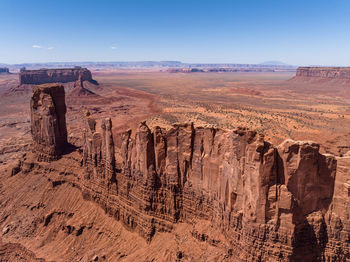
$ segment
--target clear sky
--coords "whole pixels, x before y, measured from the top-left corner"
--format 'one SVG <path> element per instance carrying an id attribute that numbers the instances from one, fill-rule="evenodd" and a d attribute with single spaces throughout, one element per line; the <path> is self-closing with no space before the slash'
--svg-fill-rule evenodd
<path id="1" fill-rule="evenodd" d="M 0 63 L 8 63 L 70 61 L 109 61 L 176 60 L 184 62 L 219 63 L 258 63 L 271 60 L 277 60 L 296 65 L 350 65 L 350 0 L 194 0 L 48 0 L 0 0 Z"/>

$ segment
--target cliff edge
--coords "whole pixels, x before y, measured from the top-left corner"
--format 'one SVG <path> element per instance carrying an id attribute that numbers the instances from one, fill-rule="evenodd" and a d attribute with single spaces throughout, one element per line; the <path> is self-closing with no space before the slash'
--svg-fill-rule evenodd
<path id="1" fill-rule="evenodd" d="M 291 80 L 299 80 L 304 81 L 302 80 L 319 81 L 327 81 L 336 80 L 346 82 L 350 82 L 350 67 L 299 67 L 298 69 L 297 67 L 296 76 Z"/>
<path id="2" fill-rule="evenodd" d="M 225 129 L 197 127 L 192 123 L 176 125 L 169 129 L 159 127 L 149 128 L 145 122 L 140 123 L 136 130 L 129 130 L 117 137 L 113 133 L 113 122 L 108 118 L 97 122 L 86 109 L 83 114 L 83 147 L 63 155 L 63 151 L 51 150 L 61 145 L 56 138 L 62 124 L 57 125 L 57 116 L 64 120 L 64 111 L 50 103 L 60 97 L 62 106 L 61 88 L 54 86 L 45 86 L 34 89 L 32 100 L 39 102 L 32 103 L 32 128 L 39 131 L 33 132 L 34 150 L 18 162 L 11 172 L 11 177 L 19 176 L 26 181 L 31 179 L 36 182 L 25 191 L 27 195 L 39 188 L 42 193 L 36 206 L 26 208 L 27 217 L 8 229 L 4 227 L 3 231 L 10 236 L 17 230 L 23 238 L 37 237 L 52 229 L 40 246 L 33 246 L 42 255 L 47 253 L 41 251 L 45 243 L 52 243 L 56 239 L 69 237 L 70 241 L 83 241 L 88 241 L 88 231 L 93 228 L 101 240 L 100 228 L 94 229 L 95 223 L 80 225 L 89 214 L 83 214 L 79 219 L 77 213 L 65 211 L 71 204 L 77 207 L 78 191 L 89 202 L 96 203 L 113 219 L 107 221 L 120 221 L 129 231 L 137 233 L 145 239 L 149 248 L 160 233 L 172 234 L 180 224 L 191 229 L 176 235 L 176 246 L 181 239 L 189 236 L 195 250 L 200 242 L 208 248 L 220 248 L 220 254 L 207 260 L 218 261 L 349 261 L 350 255 L 350 157 L 337 157 L 319 152 L 319 145 L 311 141 L 299 141 L 287 140 L 276 146 L 265 140 L 263 135 L 245 128 Z M 180 250 L 169 259 L 169 254 L 164 254 L 163 261 L 195 260 L 203 255 Z M 49 212 L 44 208 L 55 197 L 49 193 L 64 188 L 63 200 Z M 78 256 L 73 246 L 61 252 L 71 260 Z M 119 241 L 122 234 L 112 230 L 101 234 L 108 234 L 112 242 Z M 5 213 L 1 223 L 10 225 L 11 216 Z M 23 225 L 29 220 L 34 230 Z M 47 105 L 39 110 L 40 114 L 35 113 L 39 105 Z M 148 261 L 154 259 L 153 254 L 147 254 Z M 42 158 L 42 152 L 54 157 Z M 161 250 L 164 241 L 156 246 Z M 46 185 L 43 181 L 50 181 L 51 186 Z M 134 244 L 129 238 L 128 246 Z M 63 241 L 62 246 L 71 244 Z M 3 183 L 1 191 L 7 187 Z M 75 198 L 68 201 L 70 195 Z"/>
<path id="3" fill-rule="evenodd" d="M 29 94 L 34 86 L 38 85 L 54 83 L 58 83 L 63 85 L 66 91 L 73 91 L 77 87 L 77 91 L 73 92 L 73 96 L 76 93 L 80 95 L 82 92 L 84 95 L 95 94 L 90 90 L 87 87 L 94 89 L 98 88 L 98 82 L 92 78 L 91 72 L 87 68 L 76 67 L 72 68 L 47 69 L 31 70 L 27 70 L 24 68 L 20 70 L 19 77 L 19 85 L 10 89 L 5 95 L 18 94 Z M 80 83 L 79 88 L 76 83 Z M 86 86 L 83 89 L 83 83 Z"/>

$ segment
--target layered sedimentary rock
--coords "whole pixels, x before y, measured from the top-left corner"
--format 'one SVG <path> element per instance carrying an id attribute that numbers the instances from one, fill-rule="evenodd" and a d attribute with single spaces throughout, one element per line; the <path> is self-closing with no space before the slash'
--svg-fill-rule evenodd
<path id="1" fill-rule="evenodd" d="M 21 70 L 19 77 L 20 85 L 38 85 L 48 83 L 64 83 L 73 82 L 77 81 L 80 77 L 82 81 L 93 81 L 91 72 L 87 69 L 78 67 L 76 68 L 50 69 L 30 70 Z"/>
<path id="2" fill-rule="evenodd" d="M 74 84 L 74 86 L 72 90 L 69 94 L 71 96 L 79 97 L 80 96 L 98 96 L 98 95 L 88 89 L 84 87 L 84 79 L 82 74 L 79 74 L 78 79 Z"/>
<path id="3" fill-rule="evenodd" d="M 33 149 L 36 154 L 39 161 L 51 161 L 59 158 L 64 151 L 67 145 L 67 135 L 66 120 L 65 113 L 66 115 L 65 93 L 63 85 L 51 84 L 44 84 L 46 85 L 34 86 L 32 93 L 32 97 L 30 102 L 31 114 L 31 131 L 33 139 Z"/>
<path id="4" fill-rule="evenodd" d="M 296 73 L 296 77 L 305 78 L 315 78 L 334 79 L 339 79 L 350 80 L 350 67 L 299 67 Z"/>
<path id="5" fill-rule="evenodd" d="M 4 73 L 7 74 L 9 73 L 9 68 L 4 67 L 0 67 L 0 74 Z"/>
<path id="6" fill-rule="evenodd" d="M 288 140 L 276 147 L 265 141 L 262 135 L 249 130 L 240 128 L 229 131 L 219 129 L 195 127 L 191 124 L 178 125 L 169 130 L 158 127 L 151 130 L 142 122 L 136 132 L 129 131 L 124 133 L 118 147 L 114 146 L 110 120 L 103 120 L 101 128 L 102 132 L 96 132 L 96 123 L 87 112 L 83 161 L 85 172 L 82 189 L 85 197 L 97 202 L 110 214 L 122 222 L 129 228 L 138 232 L 148 240 L 158 231 L 171 231 L 174 224 L 180 222 L 195 223 L 196 219 L 203 219 L 211 221 L 213 227 L 220 228 L 232 245 L 232 261 L 344 261 L 350 258 L 350 227 L 349 223 L 350 187 L 350 158 L 336 158 L 330 155 L 319 154 L 319 145 L 312 142 L 299 142 Z M 193 232 L 194 236 L 203 241 L 212 241 L 200 232 Z"/>
<path id="7" fill-rule="evenodd" d="M 196 127 L 192 124 L 175 125 L 169 130 L 160 127 L 150 128 L 143 121 L 136 130 L 130 130 L 119 136 L 114 136 L 110 117 L 97 122 L 85 109 L 81 166 L 83 172 L 75 174 L 77 179 L 74 183 L 82 191 L 84 198 L 100 204 L 108 214 L 121 221 L 129 229 L 137 232 L 150 242 L 157 232 L 171 232 L 176 223 L 196 224 L 200 220 L 208 220 L 214 230 L 220 230 L 228 243 L 227 259 L 233 261 L 349 261 L 350 255 L 350 157 L 337 157 L 319 152 L 319 145 L 314 142 L 286 140 L 277 147 L 265 141 L 263 135 L 244 128 L 230 130 Z M 56 85 L 42 85 L 34 88 L 31 103 L 32 132 L 35 152 L 40 160 L 50 161 L 58 158 L 67 144 L 67 134 L 65 122 L 64 88 Z M 191 235 L 200 241 L 205 241 L 210 245 L 221 245 L 220 239 L 213 239 L 199 228 L 194 226 Z"/>
<path id="8" fill-rule="evenodd" d="M 86 173 L 88 180 L 92 175 L 95 179 L 95 181 L 107 188 L 113 183 L 115 183 L 115 159 L 114 144 L 112 134 L 112 124 L 111 119 L 108 118 L 104 119 L 100 127 L 102 131 L 97 133 L 96 128 L 96 121 L 91 117 L 89 112 L 86 109 L 84 112 L 85 122 L 85 126 L 83 140 L 84 140 L 83 151 L 83 164 L 89 172 Z"/>
<path id="9" fill-rule="evenodd" d="M 66 92 L 70 91 L 72 96 L 89 96 L 93 95 L 98 96 L 93 92 L 88 89 L 90 88 L 94 89 L 98 86 L 98 82 L 93 79 L 91 73 L 88 69 L 79 67 L 72 68 L 48 69 L 31 70 L 27 70 L 24 68 L 21 69 L 19 75 L 19 85 L 11 88 L 4 94 L 8 96 L 15 95 L 25 95 L 30 94 L 31 90 L 33 86 L 38 85 L 50 83 L 59 83 L 64 85 Z"/>

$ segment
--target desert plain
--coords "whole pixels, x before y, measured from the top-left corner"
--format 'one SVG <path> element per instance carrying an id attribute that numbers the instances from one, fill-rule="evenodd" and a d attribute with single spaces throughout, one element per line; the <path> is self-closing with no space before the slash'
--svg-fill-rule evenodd
<path id="1" fill-rule="evenodd" d="M 70 133 L 71 139 L 79 139 L 81 122 L 81 108 L 86 107 L 99 119 L 110 116 L 115 124 L 115 133 L 121 132 L 138 125 L 139 121 L 146 121 L 150 127 L 158 125 L 168 127 L 177 123 L 188 123 L 193 122 L 197 125 L 223 128 L 246 127 L 264 134 L 267 141 L 277 144 L 288 138 L 296 140 L 311 140 L 321 144 L 321 152 L 343 155 L 350 149 L 349 129 L 350 125 L 350 91 L 345 83 L 326 81 L 302 81 L 293 79 L 295 73 L 287 72 L 241 73 L 173 73 L 153 71 L 129 70 L 107 71 L 92 71 L 94 77 L 100 84 L 94 91 L 99 97 L 79 96 L 67 97 L 67 115 L 68 127 L 72 129 Z M 20 152 L 28 150 L 31 139 L 30 133 L 29 104 L 30 90 L 26 93 L 12 93 L 7 90 L 18 85 L 18 74 L 2 74 L 0 78 L 0 149 L 0 161 L 4 165 Z"/>
<path id="2" fill-rule="evenodd" d="M 8 165 L 30 153 L 33 143 L 30 128 L 30 105 L 31 89 L 19 91 L 15 90 L 19 83 L 17 74 L 0 74 L 0 163 L 4 184 L 0 183 L 1 202 L 3 209 L 0 218 L 4 226 L 0 243 L 1 256 L 9 261 L 72 261 L 78 258 L 82 261 L 231 261 L 240 254 L 235 254 L 225 234 L 206 219 L 196 218 L 192 224 L 184 223 L 174 224 L 173 232 L 160 232 L 155 234 L 151 242 L 129 229 L 124 228 L 121 223 L 108 215 L 92 201 L 85 201 L 78 186 L 82 178 L 74 175 L 82 172 L 80 156 L 84 140 L 84 110 L 88 109 L 91 115 L 97 122 L 96 129 L 100 131 L 102 122 L 108 117 L 113 123 L 112 134 L 117 148 L 121 148 L 122 135 L 129 129 L 135 131 L 143 121 L 152 129 L 158 126 L 169 128 L 176 124 L 193 123 L 197 127 L 211 127 L 228 130 L 242 127 L 257 131 L 265 136 L 265 141 L 278 145 L 286 139 L 313 141 L 320 144 L 320 152 L 343 157 L 350 149 L 350 94 L 347 81 L 316 79 L 295 79 L 295 72 L 227 73 L 173 73 L 150 70 L 92 70 L 93 77 L 100 85 L 83 84 L 92 92 L 71 93 L 69 86 L 66 91 L 68 142 L 78 149 L 51 163 L 43 163 L 27 173 L 23 170 L 13 177 L 4 172 Z M 122 160 L 116 159 L 116 173 L 122 176 L 121 169 Z"/>

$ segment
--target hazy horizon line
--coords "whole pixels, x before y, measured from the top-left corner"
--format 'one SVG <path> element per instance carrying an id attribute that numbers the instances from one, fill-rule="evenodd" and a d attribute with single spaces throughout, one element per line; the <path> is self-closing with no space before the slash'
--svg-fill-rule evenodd
<path id="1" fill-rule="evenodd" d="M 208 65 L 212 64 L 223 65 L 254 65 L 277 66 L 281 66 L 298 67 L 302 66 L 317 67 L 350 67 L 350 65 L 343 65 L 335 64 L 337 65 L 316 64 L 318 65 L 310 64 L 307 65 L 303 64 L 291 64 L 281 61 L 276 60 L 266 61 L 258 63 L 245 63 L 239 62 L 241 63 L 233 62 L 184 62 L 180 60 L 122 60 L 110 61 L 89 60 L 85 61 L 58 61 L 36 62 L 32 62 L 10 63 L 0 63 L 0 65 L 7 66 L 15 66 L 24 65 L 29 64 L 27 65 L 40 64 L 70 64 L 102 63 L 110 64 L 117 63 L 177 63 L 185 65 L 201 64 Z M 275 64 L 271 62 L 277 62 Z"/>

